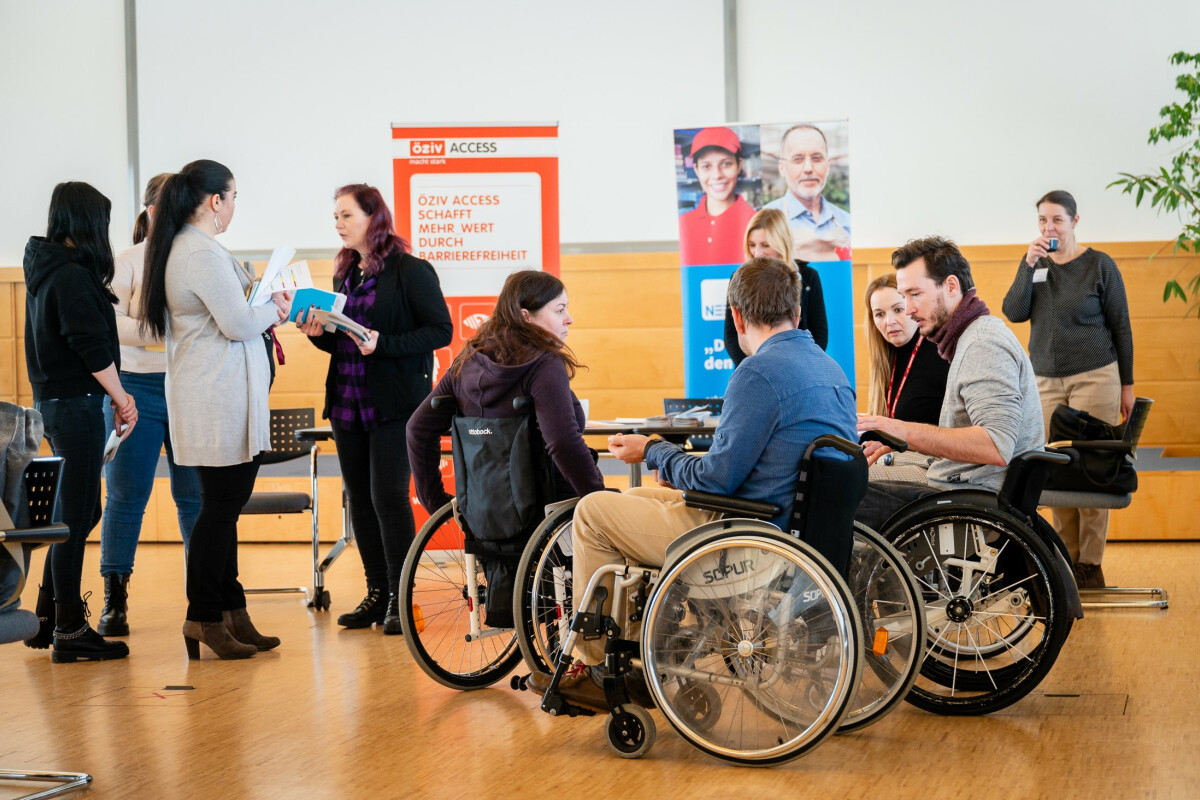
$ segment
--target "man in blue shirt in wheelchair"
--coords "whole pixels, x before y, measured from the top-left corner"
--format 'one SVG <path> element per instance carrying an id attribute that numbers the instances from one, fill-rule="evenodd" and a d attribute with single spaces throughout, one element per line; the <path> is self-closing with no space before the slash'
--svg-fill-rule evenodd
<path id="1" fill-rule="evenodd" d="M 622 493 L 596 492 L 581 499 L 574 514 L 573 569 L 575 584 L 581 589 L 601 566 L 629 562 L 653 566 L 662 565 L 668 544 L 691 529 L 717 518 L 717 513 L 686 507 L 681 490 L 693 490 L 777 504 L 785 512 L 771 522 L 785 528 L 802 456 L 812 440 L 829 433 L 855 440 L 856 394 L 838 364 L 817 346 L 809 332 L 797 329 L 801 287 L 796 268 L 773 258 L 755 258 L 743 265 L 730 280 L 728 298 L 741 347 L 749 356 L 734 372 L 726 392 L 720 426 L 715 431 L 713 447 L 700 459 L 655 437 L 619 434 L 610 438 L 609 450 L 627 464 L 641 462 L 656 472 L 659 486 L 634 488 Z M 580 640 L 573 655 L 584 665 L 560 683 L 560 695 L 577 704 L 600 711 L 607 708 L 596 672 L 587 667 L 604 662 L 604 639 Z M 529 684 L 543 692 L 551 677 L 536 672 Z M 616 615 L 626 638 L 637 637 L 624 615 Z"/>

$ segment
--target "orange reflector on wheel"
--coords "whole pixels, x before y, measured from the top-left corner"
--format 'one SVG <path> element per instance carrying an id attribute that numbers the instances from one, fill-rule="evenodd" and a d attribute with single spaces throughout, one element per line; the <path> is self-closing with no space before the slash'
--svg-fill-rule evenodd
<path id="1" fill-rule="evenodd" d="M 414 603 L 412 606 L 412 616 L 416 631 L 419 634 L 424 632 L 426 626 L 422 611 L 419 605 Z"/>
<path id="2" fill-rule="evenodd" d="M 889 636 L 888 631 L 881 627 L 876 629 L 873 639 L 872 648 L 872 652 L 877 656 L 883 656 L 887 649 Z"/>

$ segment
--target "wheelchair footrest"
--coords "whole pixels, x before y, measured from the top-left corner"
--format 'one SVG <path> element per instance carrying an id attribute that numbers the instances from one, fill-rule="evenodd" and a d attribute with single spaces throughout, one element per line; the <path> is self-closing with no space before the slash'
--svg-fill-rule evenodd
<path id="1" fill-rule="evenodd" d="M 1108 587 L 1099 589 L 1079 589 L 1081 605 L 1085 608 L 1168 608 L 1169 595 L 1165 588 L 1135 588 Z"/>

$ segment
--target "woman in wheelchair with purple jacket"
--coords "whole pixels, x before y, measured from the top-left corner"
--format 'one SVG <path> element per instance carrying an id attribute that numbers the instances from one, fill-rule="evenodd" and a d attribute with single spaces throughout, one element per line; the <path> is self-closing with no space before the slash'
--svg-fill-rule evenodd
<path id="1" fill-rule="evenodd" d="M 418 499 L 431 512 L 453 499 L 445 489 L 439 469 L 441 436 L 450 426 L 453 410 L 431 406 L 432 397 L 453 395 L 463 416 L 494 417 L 514 416 L 513 399 L 524 396 L 532 397 L 536 420 L 555 469 L 559 498 L 582 496 L 605 488 L 593 453 L 581 439 L 586 417 L 568 382 L 580 365 L 564 342 L 572 321 L 565 287 L 557 277 L 541 271 L 523 270 L 507 276 L 493 313 L 461 351 L 431 393 L 412 416 L 408 424 L 408 448 Z"/>

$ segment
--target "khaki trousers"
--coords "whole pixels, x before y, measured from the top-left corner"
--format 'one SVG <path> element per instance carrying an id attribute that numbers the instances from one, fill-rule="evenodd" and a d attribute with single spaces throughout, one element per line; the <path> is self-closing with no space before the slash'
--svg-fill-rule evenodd
<path id="1" fill-rule="evenodd" d="M 1049 422 L 1055 407 L 1060 403 L 1089 413 L 1112 424 L 1119 423 L 1121 387 L 1116 362 L 1101 368 L 1062 378 L 1036 377 L 1041 400 L 1048 441 Z M 1108 509 L 1074 509 L 1052 508 L 1053 526 L 1063 540 L 1074 562 L 1101 565 L 1104 552 L 1109 514 Z"/>
<path id="2" fill-rule="evenodd" d="M 601 566 L 630 562 L 651 566 L 662 566 L 668 544 L 690 530 L 719 517 L 718 513 L 689 508 L 684 504 L 681 491 L 659 487 L 637 487 L 622 493 L 603 491 L 590 494 L 580 500 L 573 516 L 573 568 L 575 597 L 581 600 L 588 581 Z M 594 665 L 604 662 L 604 638 L 590 641 L 577 640 L 573 655 L 585 664 Z M 618 621 L 624 638 L 638 639 L 641 629 L 630 630 L 626 614 Z M 610 602 L 612 597 L 611 576 L 604 584 L 608 586 Z M 609 602 L 605 602 L 604 613 L 612 614 Z"/>

